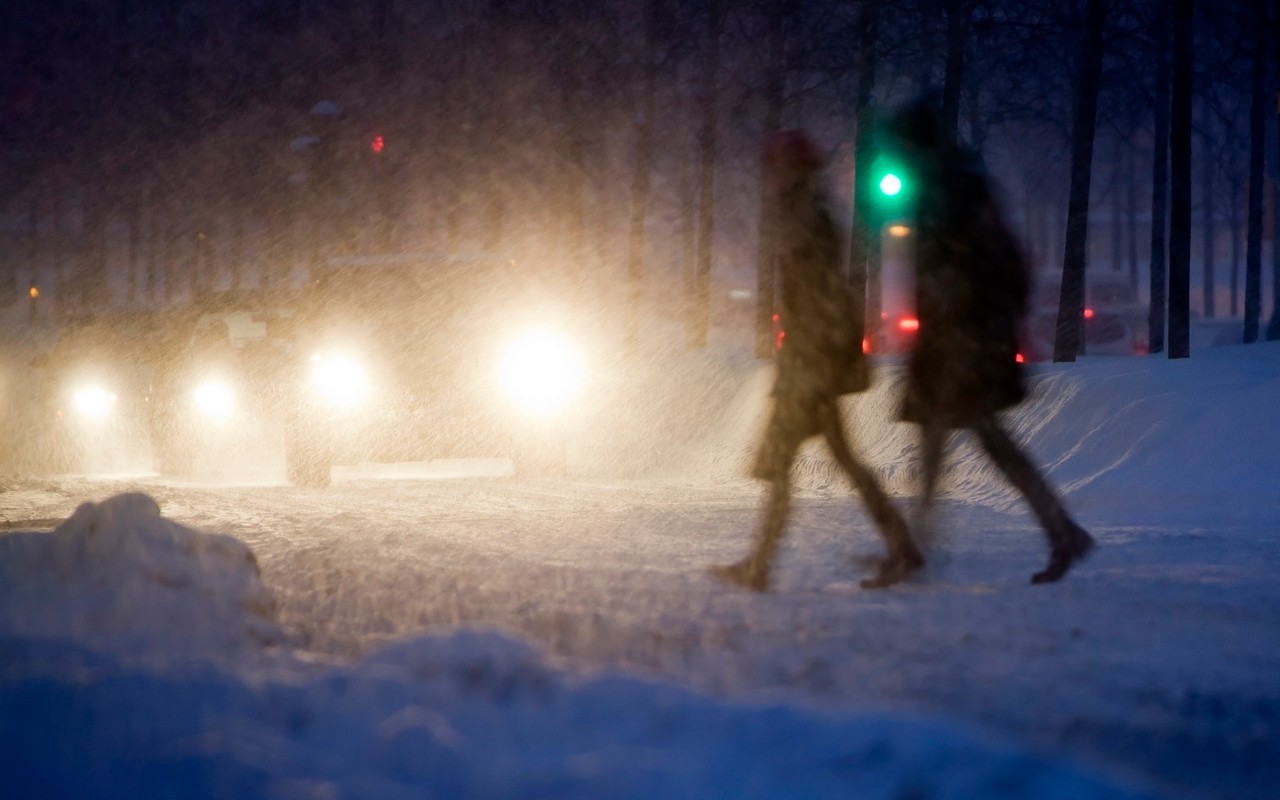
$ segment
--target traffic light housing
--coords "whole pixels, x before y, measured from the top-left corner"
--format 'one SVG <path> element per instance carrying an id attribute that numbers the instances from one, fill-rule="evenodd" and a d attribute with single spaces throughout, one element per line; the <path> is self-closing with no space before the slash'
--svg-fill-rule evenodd
<path id="1" fill-rule="evenodd" d="M 863 180 L 859 181 L 858 193 L 860 209 L 867 219 L 877 225 L 883 225 L 905 217 L 909 214 L 914 192 L 910 174 L 903 164 L 884 151 L 877 151 L 869 159 Z"/>

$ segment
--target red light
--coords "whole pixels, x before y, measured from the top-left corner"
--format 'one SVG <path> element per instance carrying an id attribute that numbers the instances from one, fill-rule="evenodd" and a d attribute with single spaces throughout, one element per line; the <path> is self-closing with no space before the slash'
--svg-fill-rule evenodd
<path id="1" fill-rule="evenodd" d="M 1084 308 L 1083 315 L 1084 319 L 1092 319 L 1095 315 L 1094 309 L 1089 308 Z"/>
<path id="2" fill-rule="evenodd" d="M 1025 363 L 1025 358 L 1022 353 L 1017 353 L 1015 357 L 1015 362 L 1021 364 Z"/>
<path id="3" fill-rule="evenodd" d="M 778 330 L 775 341 L 775 349 L 782 349 L 785 336 L 786 335 L 784 330 Z"/>
<path id="4" fill-rule="evenodd" d="M 920 326 L 918 319 L 909 317 L 904 317 L 898 321 L 898 329 L 904 332 L 914 333 L 918 331 Z"/>
<path id="5" fill-rule="evenodd" d="M 370 140 L 370 150 L 374 153 L 381 153 L 384 148 L 384 138 L 380 135 L 374 135 Z"/>
<path id="6" fill-rule="evenodd" d="M 864 337 L 862 341 L 862 351 L 865 355 L 871 353 L 871 343 L 869 339 Z"/>

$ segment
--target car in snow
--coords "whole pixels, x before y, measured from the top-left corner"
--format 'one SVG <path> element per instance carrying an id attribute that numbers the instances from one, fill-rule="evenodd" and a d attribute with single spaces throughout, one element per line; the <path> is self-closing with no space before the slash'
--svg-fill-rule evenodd
<path id="1" fill-rule="evenodd" d="M 1086 299 L 1082 322 L 1082 353 L 1088 355 L 1129 356 L 1146 354 L 1148 347 L 1148 307 L 1138 299 L 1136 290 L 1126 273 L 1107 270 L 1094 270 L 1086 275 Z M 1035 362 L 1052 360 L 1056 333 L 1060 291 L 1060 282 L 1055 278 L 1044 278 L 1033 290 L 1031 307 L 1024 324 L 1023 353 L 1027 361 Z"/>
<path id="2" fill-rule="evenodd" d="M 63 324 L 51 349 L 35 357 L 30 366 L 30 378 L 34 385 L 33 408 L 25 414 L 9 446 L 22 451 L 11 455 L 24 473 L 124 471 L 142 469 L 148 457 L 146 451 L 149 424 L 151 387 L 176 319 L 170 312 L 127 311 L 97 314 L 69 320 Z"/>
<path id="3" fill-rule="evenodd" d="M 299 302 L 293 334 L 297 349 L 287 385 L 284 446 L 288 476 L 293 484 L 326 486 L 333 465 L 418 461 L 436 458 L 508 457 L 518 473 L 558 472 L 564 469 L 567 429 L 586 374 L 581 340 L 556 294 L 504 256 L 485 252 L 464 254 L 421 253 L 332 258 L 314 267 Z"/>
<path id="4" fill-rule="evenodd" d="M 281 298 L 259 290 L 217 292 L 200 297 L 173 322 L 162 355 L 151 374 L 148 426 L 154 470 L 164 475 L 187 476 L 199 471 L 202 457 L 219 455 L 271 437 L 280 428 L 282 392 L 280 377 L 286 373 L 294 343 L 281 333 L 295 312 Z"/>

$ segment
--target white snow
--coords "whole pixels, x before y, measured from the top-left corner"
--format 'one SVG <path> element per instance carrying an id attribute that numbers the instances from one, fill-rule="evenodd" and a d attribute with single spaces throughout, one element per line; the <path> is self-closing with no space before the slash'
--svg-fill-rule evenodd
<path id="1" fill-rule="evenodd" d="M 608 436 L 575 443 L 573 477 L 561 483 L 467 476 L 450 464 L 434 471 L 442 480 L 374 481 L 358 470 L 324 493 L 269 486 L 181 486 L 159 481 L 47 480 L 0 490 L 0 695 L 0 797 L 803 797 L 930 798 L 1273 797 L 1280 794 L 1280 495 L 1280 345 L 1215 349 L 1185 361 L 1099 358 L 1041 368 L 1033 398 L 1008 419 L 1100 544 L 1097 554 L 1053 587 L 1025 585 L 1045 554 L 1035 522 L 963 436 L 953 445 L 933 565 L 920 580 L 881 593 L 857 590 L 858 557 L 879 552 L 877 537 L 818 448 L 797 467 L 798 500 L 773 593 L 761 597 L 713 584 L 700 570 L 744 553 L 757 520 L 760 487 L 742 477 L 766 403 L 767 369 L 675 356 L 614 386 L 617 398 L 583 426 L 613 424 Z M 888 367 L 868 395 L 849 400 L 850 427 L 860 451 L 907 507 L 914 480 L 912 428 L 892 421 L 899 373 Z"/>

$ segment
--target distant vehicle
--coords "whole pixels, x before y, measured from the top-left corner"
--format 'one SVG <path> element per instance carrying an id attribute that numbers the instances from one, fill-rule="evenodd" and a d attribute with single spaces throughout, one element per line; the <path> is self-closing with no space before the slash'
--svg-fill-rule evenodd
<path id="1" fill-rule="evenodd" d="M 315 267 L 300 302 L 293 333 L 298 349 L 286 384 L 285 451 L 289 480 L 303 486 L 326 486 L 333 465 L 419 460 L 443 457 L 500 456 L 510 457 L 518 472 L 558 472 L 564 468 L 566 425 L 584 380 L 583 348 L 563 307 L 515 263 L 496 254 L 417 254 L 335 258 Z"/>
<path id="2" fill-rule="evenodd" d="M 163 475 L 186 476 L 196 473 L 198 457 L 204 452 L 235 446 L 270 430 L 279 430 L 283 392 L 281 378 L 287 371 L 294 342 L 287 338 L 288 322 L 295 312 L 286 304 L 259 291 L 220 292 L 200 298 L 173 323 L 162 357 L 152 373 L 149 397 L 149 430 L 154 469 Z"/>
<path id="3" fill-rule="evenodd" d="M 19 440 L 23 452 L 14 459 L 28 472 L 118 471 L 145 463 L 149 425 L 151 383 L 167 348 L 166 341 L 173 328 L 174 316 L 168 313 L 142 312 L 113 312 L 76 319 L 66 323 L 51 351 L 31 363 L 31 376 L 36 384 L 34 413 L 26 416 Z"/>
<path id="4" fill-rule="evenodd" d="M 1136 290 L 1125 273 L 1099 270 L 1089 272 L 1086 278 L 1086 300 L 1082 323 L 1083 353 L 1089 355 L 1128 356 L 1147 354 L 1148 346 L 1148 305 L 1139 301 Z M 1060 295 L 1060 282 L 1055 278 L 1045 278 L 1034 287 L 1031 305 L 1024 328 L 1023 355 L 1028 362 L 1052 361 Z"/>

